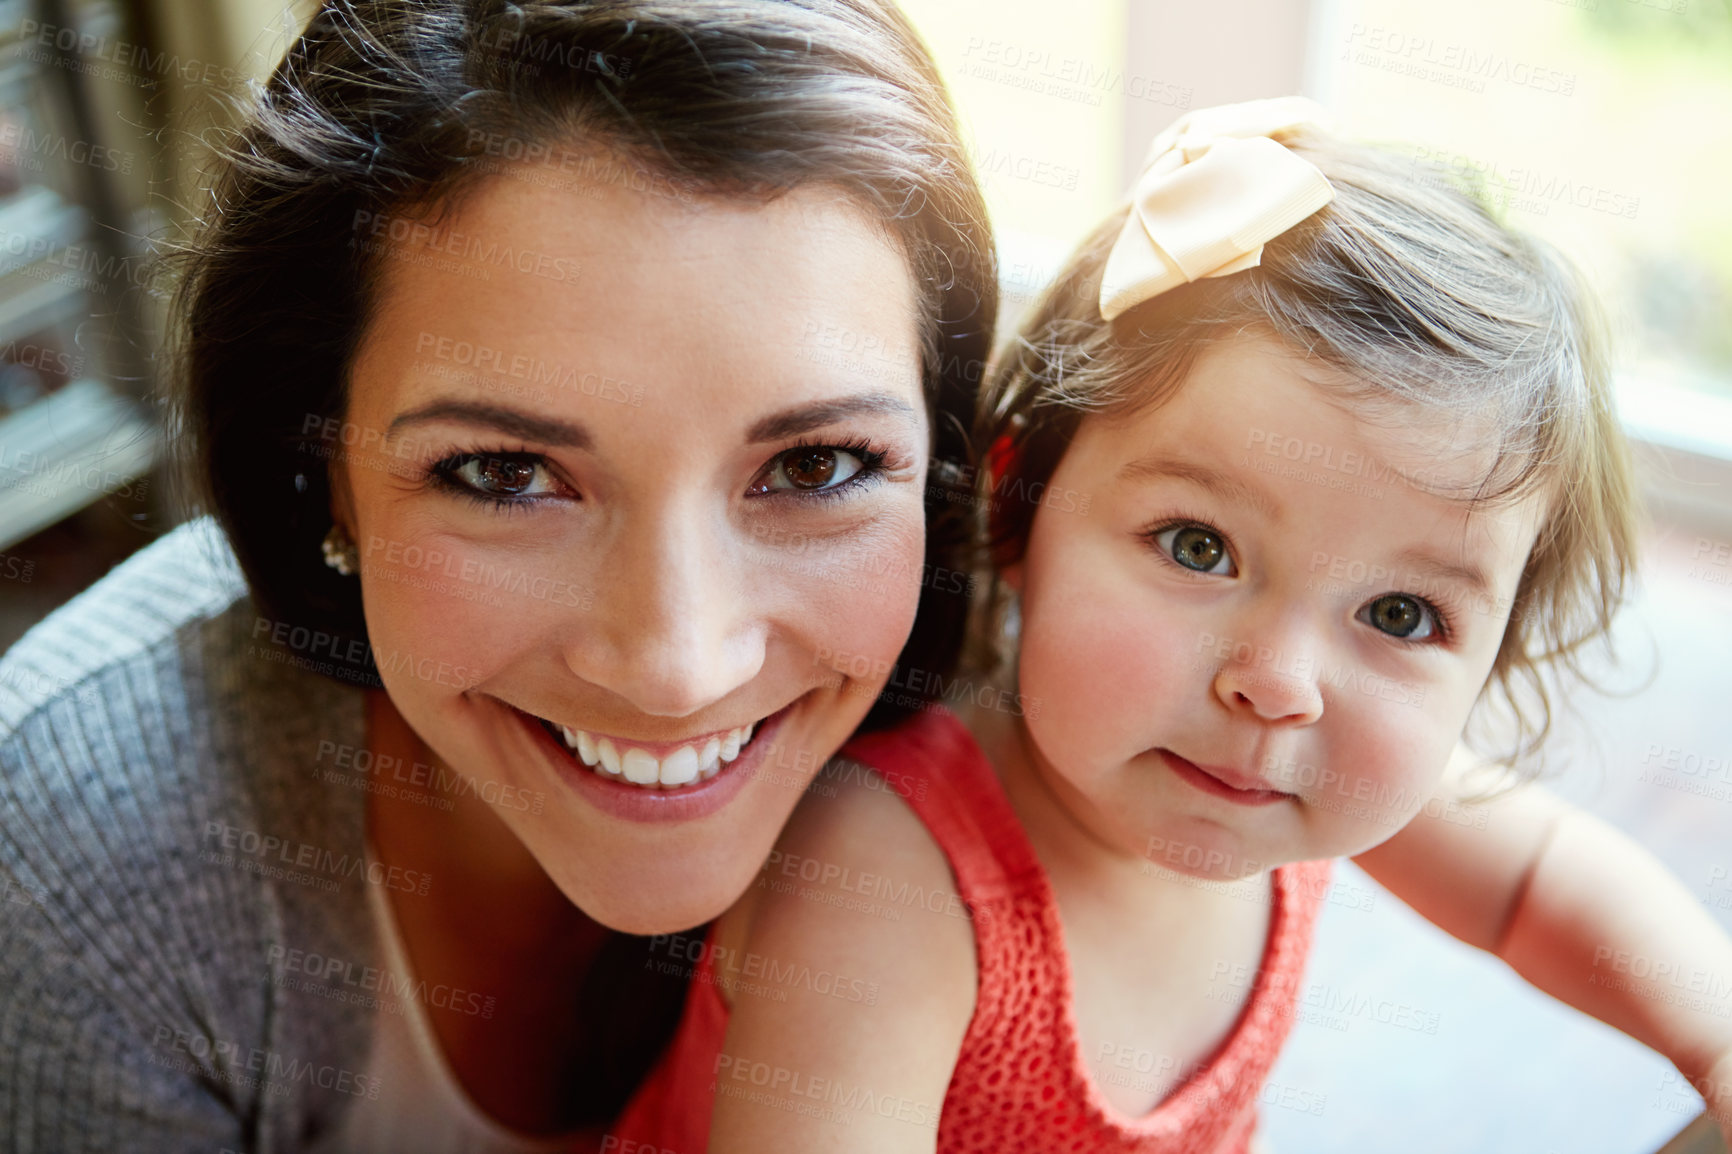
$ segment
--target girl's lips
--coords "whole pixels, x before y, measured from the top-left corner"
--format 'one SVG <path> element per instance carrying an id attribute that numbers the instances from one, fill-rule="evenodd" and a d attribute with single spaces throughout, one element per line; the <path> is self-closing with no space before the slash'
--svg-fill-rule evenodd
<path id="1" fill-rule="evenodd" d="M 1241 788 L 1168 750 L 1162 749 L 1156 751 L 1163 762 L 1177 775 L 1201 791 L 1241 805 L 1252 806 L 1264 806 L 1295 797 L 1295 795 L 1275 790 L 1256 788 Z"/>
<path id="2" fill-rule="evenodd" d="M 541 718 L 513 709 L 526 732 L 553 765 L 561 781 L 591 805 L 620 819 L 649 823 L 690 821 L 711 815 L 732 800 L 762 765 L 783 722 L 797 705 L 797 701 L 758 722 L 749 743 L 740 748 L 738 756 L 713 775 L 675 788 L 657 788 L 611 779 L 584 764 L 573 750 L 552 734 Z"/>

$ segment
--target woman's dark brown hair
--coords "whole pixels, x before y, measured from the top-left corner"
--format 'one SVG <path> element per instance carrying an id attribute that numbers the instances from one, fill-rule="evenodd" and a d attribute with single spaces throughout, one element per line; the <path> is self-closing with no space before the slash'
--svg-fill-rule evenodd
<path id="1" fill-rule="evenodd" d="M 368 317 L 383 246 L 370 241 L 376 221 L 436 210 L 525 157 L 581 148 L 609 157 L 600 171 L 650 195 L 763 198 L 816 182 L 843 188 L 898 240 L 915 274 L 922 308 L 925 387 L 935 436 L 927 508 L 929 568 L 902 667 L 945 676 L 952 670 L 963 639 L 967 593 L 929 575 L 958 573 L 969 529 L 938 462 L 961 462 L 997 303 L 995 260 L 983 201 L 936 68 L 903 16 L 885 0 L 326 0 L 223 147 L 204 219 L 185 254 L 175 305 L 178 434 L 195 486 L 230 538 L 261 614 L 324 641 L 315 657 L 338 676 L 377 686 L 357 583 L 325 567 L 319 545 L 330 526 L 327 462 L 342 446 L 346 372 Z M 910 711 L 907 696 L 885 695 L 866 720 L 879 727 Z"/>
<path id="2" fill-rule="evenodd" d="M 326 568 L 319 545 L 331 524 L 327 462 L 341 449 L 347 370 L 368 319 L 384 246 L 371 241 L 378 220 L 422 219 L 500 173 L 541 177 L 530 158 L 576 151 L 605 158 L 598 172 L 651 196 L 764 198 L 815 182 L 844 188 L 901 244 L 920 291 L 925 385 L 934 437 L 927 503 L 927 575 L 902 667 L 942 675 L 951 672 L 964 637 L 967 591 L 934 575 L 959 573 L 970 529 L 947 481 L 966 460 L 967 434 L 997 306 L 995 262 L 983 201 L 936 69 L 905 19 L 888 1 L 848 0 L 327 0 L 223 146 L 203 223 L 184 254 L 176 302 L 176 428 L 192 481 L 232 542 L 260 613 L 308 642 L 319 669 L 377 687 L 357 581 Z M 648 941 L 615 933 L 586 973 L 577 1029 L 588 1041 L 570 1078 L 574 1118 L 610 1120 L 647 1070 L 677 1021 L 686 985 L 649 966 Z M 887 694 L 875 704 L 866 724 L 883 726 L 922 702 L 920 695 Z"/>

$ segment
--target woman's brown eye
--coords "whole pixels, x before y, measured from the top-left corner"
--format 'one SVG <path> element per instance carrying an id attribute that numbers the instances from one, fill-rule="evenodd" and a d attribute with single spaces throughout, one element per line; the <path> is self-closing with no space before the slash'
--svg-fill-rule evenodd
<path id="1" fill-rule="evenodd" d="M 525 491 L 533 481 L 534 467 L 522 461 L 494 459 L 486 459 L 479 464 L 477 481 L 480 486 L 494 492 L 507 495 L 518 495 Z"/>
<path id="2" fill-rule="evenodd" d="M 804 446 L 789 450 L 777 456 L 755 482 L 751 492 L 761 494 L 779 490 L 808 492 L 838 490 L 846 482 L 860 474 L 868 467 L 862 458 L 870 453 L 825 446 Z"/>
<path id="3" fill-rule="evenodd" d="M 485 496 L 506 498 L 541 495 L 554 489 L 550 479 L 538 480 L 539 463 L 535 460 L 523 458 L 474 455 L 464 459 L 452 473 L 455 477 L 470 488 Z"/>
<path id="4" fill-rule="evenodd" d="M 838 469 L 837 454 L 835 450 L 820 448 L 798 450 L 783 459 L 783 473 L 795 488 L 804 489 L 822 488 L 831 482 Z"/>

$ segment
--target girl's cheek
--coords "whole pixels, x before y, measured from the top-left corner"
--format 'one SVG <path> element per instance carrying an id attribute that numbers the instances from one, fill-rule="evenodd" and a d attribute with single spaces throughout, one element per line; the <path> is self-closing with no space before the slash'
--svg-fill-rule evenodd
<path id="1" fill-rule="evenodd" d="M 1155 610 L 1144 587 L 1105 568 L 1112 560 L 1076 552 L 1069 563 L 1050 567 L 1029 583 L 1024 600 L 1019 679 L 1029 714 L 1029 728 L 1049 758 L 1061 747 L 1080 764 L 1111 764 L 1142 751 L 1157 734 L 1153 727 L 1168 704 L 1192 700 L 1194 651 L 1200 633 L 1183 611 Z"/>
<path id="2" fill-rule="evenodd" d="M 1442 781 L 1445 764 L 1458 736 L 1449 726 L 1417 706 L 1337 698 L 1325 759 L 1335 774 L 1313 792 L 1313 807 L 1326 831 L 1325 843 L 1313 847 L 1313 856 L 1352 855 L 1380 843 L 1414 820 Z M 1302 776 L 1321 783 L 1324 779 L 1308 767 L 1302 767 Z"/>

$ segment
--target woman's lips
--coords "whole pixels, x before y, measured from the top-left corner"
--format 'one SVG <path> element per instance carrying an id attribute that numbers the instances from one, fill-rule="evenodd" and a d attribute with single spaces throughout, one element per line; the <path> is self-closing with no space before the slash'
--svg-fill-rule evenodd
<path id="1" fill-rule="evenodd" d="M 1201 791 L 1241 805 L 1262 806 L 1293 798 L 1293 794 L 1257 787 L 1251 784 L 1257 780 L 1224 767 L 1202 767 L 1162 748 L 1157 751 L 1162 761 L 1180 777 Z"/>
<path id="2" fill-rule="evenodd" d="M 623 754 L 615 744 L 619 773 L 609 773 L 598 748 L 596 765 L 588 766 L 576 747 L 568 746 L 563 735 L 543 719 L 514 709 L 524 726 L 555 767 L 561 780 L 587 801 L 612 816 L 639 822 L 669 822 L 693 820 L 709 815 L 727 804 L 760 769 L 784 720 L 793 709 L 797 701 L 752 725 L 676 746 L 669 745 L 659 758 L 651 750 L 656 747 L 639 747 L 629 744 Z M 731 761 L 722 761 L 718 747 L 715 767 L 707 776 L 697 772 L 686 784 L 665 784 L 660 775 L 670 760 L 675 761 L 674 776 L 678 777 L 691 767 L 682 764 L 690 759 L 698 772 L 705 768 L 681 750 L 700 756 L 712 741 L 720 747 L 731 735 L 737 735 L 745 731 L 745 740 Z M 641 784 L 628 780 L 625 771 L 632 761 Z M 646 761 L 654 763 L 658 771 L 655 782 L 649 782 Z"/>

